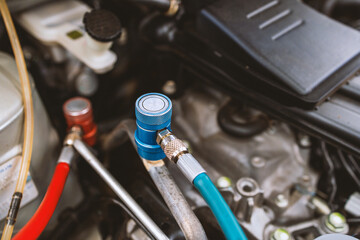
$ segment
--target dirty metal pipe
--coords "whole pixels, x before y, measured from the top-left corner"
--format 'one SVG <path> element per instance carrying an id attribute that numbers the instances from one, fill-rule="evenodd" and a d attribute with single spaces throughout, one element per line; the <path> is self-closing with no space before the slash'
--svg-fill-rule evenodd
<path id="1" fill-rule="evenodd" d="M 146 228 L 153 236 L 156 239 L 163 240 L 167 240 L 169 239 L 157 225 L 153 221 L 146 213 L 136 202 L 130 195 L 118 182 L 100 162 L 96 158 L 91 152 L 85 144 L 80 140 L 75 140 L 74 145 L 75 148 L 79 153 L 100 176 L 114 192 L 124 203 L 131 211 L 143 224 Z"/>
<path id="2" fill-rule="evenodd" d="M 184 234 L 187 240 L 206 240 L 207 237 L 203 228 L 200 222 L 194 213 L 191 209 L 188 203 L 178 187 L 171 176 L 163 160 L 155 161 L 148 161 L 143 158 L 143 163 L 166 203 Z"/>
<path id="3" fill-rule="evenodd" d="M 165 164 L 163 160 L 155 161 L 149 161 L 142 159 L 145 167 L 158 189 L 178 224 L 184 234 L 186 239 L 191 240 L 206 240 L 207 238 L 204 230 L 200 222 L 194 213 L 172 177 Z M 112 131 L 104 141 L 103 145 L 104 149 L 111 149 L 114 145 L 114 141 L 118 142 L 123 142 L 126 135 L 129 137 L 135 148 L 137 147 L 134 139 L 134 133 L 136 128 L 136 124 L 134 120 L 124 120 Z"/>

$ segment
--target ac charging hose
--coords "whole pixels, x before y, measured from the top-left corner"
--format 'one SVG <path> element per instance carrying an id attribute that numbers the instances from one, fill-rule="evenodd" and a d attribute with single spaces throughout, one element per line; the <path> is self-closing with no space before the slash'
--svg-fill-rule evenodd
<path id="1" fill-rule="evenodd" d="M 170 160 L 174 162 L 191 183 L 196 187 L 209 206 L 218 222 L 225 236 L 229 240 L 247 240 L 246 236 L 233 213 L 223 198 L 220 193 L 197 160 L 191 155 L 183 142 L 172 134 L 170 126 L 171 124 L 172 104 L 169 98 L 164 95 L 156 93 L 149 93 L 138 98 L 136 102 L 135 110 L 137 129 L 135 133 L 135 139 L 139 155 L 144 159 L 151 161 L 155 161 L 163 159 L 166 157 Z"/>

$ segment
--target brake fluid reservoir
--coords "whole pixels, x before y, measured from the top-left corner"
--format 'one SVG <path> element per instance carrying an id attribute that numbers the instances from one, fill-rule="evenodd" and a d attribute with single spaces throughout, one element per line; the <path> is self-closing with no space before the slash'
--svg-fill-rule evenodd
<path id="1" fill-rule="evenodd" d="M 0 218 L 2 223 L 7 214 L 10 205 L 11 197 L 14 192 L 19 170 L 22 150 L 23 134 L 23 108 L 20 82 L 18 77 L 18 73 L 15 61 L 11 56 L 0 52 Z M 36 210 L 46 190 L 56 163 L 56 158 L 58 151 L 56 151 L 59 141 L 56 133 L 51 125 L 42 103 L 33 85 L 32 86 L 34 112 L 34 142 L 32 154 L 32 160 L 28 177 L 23 196 L 15 230 L 23 226 L 33 214 Z"/>

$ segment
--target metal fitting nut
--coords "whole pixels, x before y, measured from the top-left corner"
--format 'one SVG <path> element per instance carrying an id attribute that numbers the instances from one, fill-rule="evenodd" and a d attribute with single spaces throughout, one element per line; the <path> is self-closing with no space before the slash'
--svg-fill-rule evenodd
<path id="1" fill-rule="evenodd" d="M 275 199 L 275 204 L 280 208 L 285 208 L 289 205 L 289 201 L 287 197 L 283 194 L 278 194 Z"/>
<path id="2" fill-rule="evenodd" d="M 221 189 L 228 188 L 232 186 L 232 182 L 230 178 L 225 176 L 222 176 L 218 178 L 216 182 L 216 186 Z"/>
<path id="3" fill-rule="evenodd" d="M 330 214 L 331 212 L 330 208 L 326 202 L 318 197 L 317 198 L 316 196 L 311 199 L 311 203 L 314 207 L 317 212 L 321 214 L 326 215 Z"/>
<path id="4" fill-rule="evenodd" d="M 290 240 L 291 238 L 290 233 L 286 230 L 282 228 L 278 228 L 280 229 L 276 229 L 271 236 L 271 240 Z"/>
<path id="5" fill-rule="evenodd" d="M 172 133 L 170 130 L 166 129 L 163 130 L 159 131 L 158 130 L 156 141 L 160 146 L 162 142 L 166 137 L 167 137 L 173 134 Z"/>
<path id="6" fill-rule="evenodd" d="M 340 233 L 345 231 L 348 227 L 347 222 L 346 224 L 346 219 L 342 214 L 337 212 L 332 212 L 334 213 L 329 214 L 325 220 L 325 225 L 331 232 Z"/>
<path id="7" fill-rule="evenodd" d="M 75 140 L 81 140 L 82 136 L 82 130 L 80 126 L 76 125 L 72 127 L 71 128 L 69 132 L 66 136 L 63 145 L 66 146 L 73 146 Z"/>

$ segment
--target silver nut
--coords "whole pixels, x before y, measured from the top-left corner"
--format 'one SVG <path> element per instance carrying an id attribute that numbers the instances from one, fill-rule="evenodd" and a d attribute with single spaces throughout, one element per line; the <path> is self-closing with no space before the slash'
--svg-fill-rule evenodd
<path id="1" fill-rule="evenodd" d="M 254 197 L 259 194 L 261 194 L 263 193 L 260 187 L 256 181 L 251 178 L 242 178 L 237 181 L 236 186 L 237 191 L 239 192 L 241 196 L 248 197 Z"/>
<path id="2" fill-rule="evenodd" d="M 287 198 L 284 194 L 280 194 L 276 196 L 275 200 L 275 204 L 280 208 L 286 208 L 289 204 L 289 202 Z"/>
<path id="3" fill-rule="evenodd" d="M 177 89 L 175 81 L 171 80 L 167 80 L 169 81 L 166 81 L 162 88 L 162 91 L 167 95 L 171 95 L 175 94 Z"/>
<path id="4" fill-rule="evenodd" d="M 256 168 L 261 168 L 265 166 L 266 165 L 266 161 L 263 157 L 257 156 L 255 156 L 251 158 L 251 165 Z"/>
<path id="5" fill-rule="evenodd" d="M 271 240 L 290 240 L 291 238 L 290 233 L 286 230 L 282 228 L 278 228 L 280 229 L 276 229 L 271 236 Z"/>
<path id="6" fill-rule="evenodd" d="M 316 196 L 311 199 L 311 203 L 314 207 L 317 212 L 321 214 L 326 215 L 330 214 L 331 212 L 330 208 L 326 202 L 318 197 L 317 198 Z"/>
<path id="7" fill-rule="evenodd" d="M 326 219 L 325 221 L 325 225 L 330 231 L 338 233 L 343 232 L 347 227 L 346 219 L 342 214 L 337 212 L 332 212 L 334 213 L 329 214 Z"/>
<path id="8" fill-rule="evenodd" d="M 170 130 L 166 129 L 162 130 L 157 133 L 157 137 L 156 142 L 159 144 L 161 144 L 162 140 L 168 136 L 172 134 Z"/>
<path id="9" fill-rule="evenodd" d="M 218 178 L 216 182 L 217 187 L 220 188 L 227 188 L 231 187 L 232 183 L 231 179 L 225 176 L 222 176 Z"/>
<path id="10" fill-rule="evenodd" d="M 71 146 L 73 145 L 75 140 L 81 140 L 82 134 L 82 130 L 80 126 L 74 125 L 76 126 L 71 127 L 71 128 L 69 132 L 66 136 L 63 144 L 66 146 Z"/>
<path id="11" fill-rule="evenodd" d="M 302 133 L 303 134 L 299 134 L 298 139 L 299 137 L 299 142 L 300 146 L 306 148 L 311 146 L 311 140 L 309 136 Z"/>

